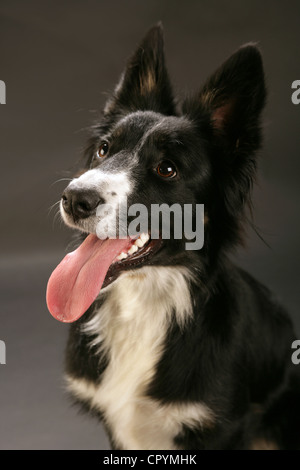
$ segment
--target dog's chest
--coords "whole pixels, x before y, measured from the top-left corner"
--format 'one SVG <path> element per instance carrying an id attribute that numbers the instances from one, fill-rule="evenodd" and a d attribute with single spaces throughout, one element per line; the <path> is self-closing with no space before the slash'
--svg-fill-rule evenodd
<path id="1" fill-rule="evenodd" d="M 179 405 L 171 404 L 163 406 L 146 395 L 147 387 L 154 377 L 156 366 L 163 352 L 166 334 L 174 311 L 174 300 L 180 304 L 176 307 L 182 310 L 180 315 L 188 315 L 190 306 L 187 283 L 179 273 L 174 285 L 174 271 L 170 272 L 155 270 L 156 280 L 143 272 L 135 276 L 127 276 L 110 291 L 107 299 L 95 316 L 86 326 L 85 333 L 93 333 L 99 346 L 108 356 L 108 365 L 103 374 L 100 384 L 96 385 L 82 380 L 70 380 L 70 388 L 78 395 L 89 400 L 92 406 L 101 411 L 115 441 L 122 449 L 175 449 L 174 438 L 180 431 L 183 424 L 193 425 L 209 415 L 203 405 L 197 404 Z M 157 274 L 161 276 L 161 285 L 157 284 Z"/>
<path id="2" fill-rule="evenodd" d="M 154 374 L 155 366 L 161 355 L 161 349 L 166 331 L 166 322 L 162 315 L 165 312 L 160 312 L 141 301 L 140 296 L 130 290 L 123 291 L 119 285 L 117 291 L 108 299 L 103 311 L 98 315 L 110 315 L 105 326 L 106 331 L 102 332 L 106 350 L 109 358 L 109 362 L 95 396 L 98 407 L 103 410 L 105 418 L 116 440 L 124 448 L 139 448 L 140 437 L 144 434 L 143 428 L 147 423 L 149 419 L 147 407 L 149 400 L 145 398 L 145 391 L 147 386 Z"/>

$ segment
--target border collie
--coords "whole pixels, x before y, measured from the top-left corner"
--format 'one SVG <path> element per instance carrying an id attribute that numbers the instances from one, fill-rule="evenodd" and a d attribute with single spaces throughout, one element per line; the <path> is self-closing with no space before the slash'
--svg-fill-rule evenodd
<path id="1" fill-rule="evenodd" d="M 100 120 L 92 129 L 83 170 L 67 185 L 60 202 L 60 212 L 65 223 L 78 231 L 78 248 L 67 255 L 51 275 L 47 289 L 47 305 L 52 315 L 60 321 L 71 323 L 66 355 L 66 377 L 68 388 L 77 403 L 100 417 L 106 429 L 113 449 L 129 450 L 224 449 L 300 449 L 300 370 L 291 362 L 291 345 L 296 337 L 289 317 L 264 286 L 229 261 L 228 253 L 243 240 L 243 228 L 256 169 L 256 155 L 261 145 L 261 117 L 266 95 L 261 54 L 255 45 L 247 44 L 236 51 L 206 82 L 199 91 L 179 102 L 174 99 L 164 57 L 163 32 L 160 23 L 150 30 L 130 59 L 118 84 L 105 106 Z M 115 220 L 119 220 L 120 203 L 125 200 L 128 208 L 141 203 L 150 210 L 152 204 L 190 204 L 194 209 L 198 203 L 204 205 L 204 244 L 201 249 L 187 250 L 185 233 L 181 238 L 155 236 L 149 231 L 134 237 L 109 236 Z M 112 211 L 101 210 L 108 203 Z"/>

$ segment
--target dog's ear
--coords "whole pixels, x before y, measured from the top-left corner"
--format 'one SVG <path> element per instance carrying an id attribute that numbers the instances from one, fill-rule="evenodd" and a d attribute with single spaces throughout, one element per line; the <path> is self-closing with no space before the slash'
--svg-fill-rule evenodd
<path id="1" fill-rule="evenodd" d="M 249 44 L 238 49 L 208 80 L 197 95 L 185 101 L 183 105 L 183 111 L 186 116 L 193 121 L 199 130 L 200 135 L 204 135 L 214 174 L 214 190 L 218 193 L 214 200 L 214 209 L 218 217 L 213 218 L 217 233 L 221 233 L 231 243 L 242 240 L 243 233 L 242 226 L 244 208 L 247 203 L 251 210 L 251 192 L 256 170 L 256 153 L 261 145 L 262 136 L 260 122 L 261 112 L 265 103 L 266 95 L 263 66 L 260 52 L 256 46 Z"/>
<path id="2" fill-rule="evenodd" d="M 247 147 L 247 151 L 256 150 L 260 144 L 260 115 L 265 103 L 266 94 L 262 61 L 260 52 L 255 45 L 249 44 L 242 47 L 227 60 L 209 79 L 204 85 L 198 94 L 184 103 L 183 108 L 184 113 L 192 116 L 202 122 L 209 122 L 214 142 L 224 150 L 228 150 L 231 155 L 237 156 L 238 151 Z"/>
<path id="3" fill-rule="evenodd" d="M 133 55 L 128 62 L 113 95 L 106 105 L 104 112 L 106 114 L 112 114 L 124 111 L 150 110 L 170 115 L 175 113 L 175 109 L 172 91 L 165 63 L 163 30 L 160 23 L 150 29 Z"/>

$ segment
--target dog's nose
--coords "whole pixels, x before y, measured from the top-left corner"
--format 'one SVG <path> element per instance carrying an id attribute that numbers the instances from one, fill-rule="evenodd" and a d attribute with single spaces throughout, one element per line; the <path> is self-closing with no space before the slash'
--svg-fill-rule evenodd
<path id="1" fill-rule="evenodd" d="M 85 190 L 72 188 L 66 188 L 62 195 L 62 205 L 65 211 L 69 215 L 73 215 L 74 219 L 83 219 L 88 217 L 93 214 L 98 206 L 102 200 L 98 193 L 93 190 Z"/>

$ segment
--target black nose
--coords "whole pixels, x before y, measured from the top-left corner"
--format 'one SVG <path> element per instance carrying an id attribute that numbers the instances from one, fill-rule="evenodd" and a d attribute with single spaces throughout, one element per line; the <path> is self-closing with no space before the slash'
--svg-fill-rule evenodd
<path id="1" fill-rule="evenodd" d="M 66 188 L 62 195 L 62 205 L 66 213 L 73 216 L 74 220 L 83 219 L 88 217 L 94 214 L 98 205 L 99 205 L 102 200 L 98 193 L 93 190 L 86 190 L 71 188 Z"/>

